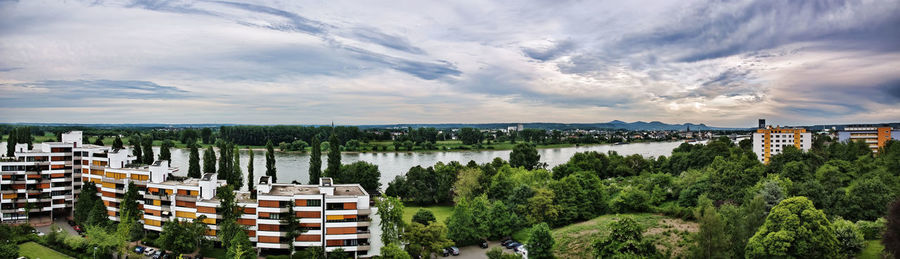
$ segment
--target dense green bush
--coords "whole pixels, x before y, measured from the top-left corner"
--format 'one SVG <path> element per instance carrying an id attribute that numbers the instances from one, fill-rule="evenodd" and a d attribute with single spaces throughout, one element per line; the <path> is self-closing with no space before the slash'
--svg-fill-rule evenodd
<path id="1" fill-rule="evenodd" d="M 865 241 L 863 233 L 861 233 L 853 222 L 839 218 L 837 218 L 832 222 L 832 226 L 834 229 L 835 235 L 837 239 L 840 250 L 840 254 L 845 257 L 851 257 L 855 255 L 865 247 Z"/>
<path id="2" fill-rule="evenodd" d="M 617 213 L 640 212 L 644 212 L 649 211 L 649 195 L 647 192 L 632 186 L 625 186 L 615 197 L 610 200 L 609 204 L 610 210 Z"/>
<path id="3" fill-rule="evenodd" d="M 775 257 L 792 258 L 833 258 L 838 256 L 839 248 L 837 239 L 830 223 L 822 211 L 816 209 L 811 201 L 804 197 L 792 197 L 782 201 L 771 210 L 765 222 L 747 244 L 746 253 L 746 258 L 771 258 Z"/>
<path id="4" fill-rule="evenodd" d="M 860 220 L 856 222 L 856 224 L 858 229 L 863 235 L 866 240 L 872 240 L 881 238 L 882 233 L 885 229 L 885 223 L 888 221 L 883 217 L 873 221 Z"/>

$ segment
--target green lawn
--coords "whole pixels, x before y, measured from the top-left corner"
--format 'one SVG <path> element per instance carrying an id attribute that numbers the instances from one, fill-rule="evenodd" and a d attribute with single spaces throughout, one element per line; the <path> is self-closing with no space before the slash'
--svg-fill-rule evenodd
<path id="1" fill-rule="evenodd" d="M 698 225 L 693 222 L 686 222 L 679 219 L 671 218 L 665 216 L 645 213 L 635 214 L 604 215 L 590 220 L 556 228 L 551 231 L 556 243 L 555 254 L 558 258 L 591 258 L 592 256 L 590 248 L 593 242 L 609 234 L 608 224 L 623 217 L 631 217 L 645 228 L 644 236 L 653 241 L 662 252 L 671 251 L 674 257 L 684 254 L 689 245 L 685 240 L 687 236 L 698 231 Z M 521 242 L 528 240 L 528 229 L 523 229 L 513 234 L 513 238 Z"/>
<path id="2" fill-rule="evenodd" d="M 19 250 L 20 256 L 22 256 L 34 259 L 36 258 L 45 259 L 62 259 L 73 258 L 68 256 L 34 242 L 27 242 L 19 245 Z"/>
<path id="3" fill-rule="evenodd" d="M 425 209 L 429 210 L 434 214 L 437 221 L 443 224 L 447 218 L 451 215 L 453 208 L 452 206 L 435 206 L 423 207 L 409 206 L 405 206 L 403 213 L 403 218 L 405 222 L 410 223 L 413 216 L 419 209 Z"/>
<path id="4" fill-rule="evenodd" d="M 889 258 L 886 256 L 882 255 L 884 247 L 879 240 L 867 240 L 867 246 L 855 257 L 861 259 L 872 259 Z"/>
<path id="5" fill-rule="evenodd" d="M 221 248 L 201 248 L 201 253 L 203 257 L 216 258 L 226 258 L 226 254 L 227 254 L 226 250 L 225 250 Z"/>

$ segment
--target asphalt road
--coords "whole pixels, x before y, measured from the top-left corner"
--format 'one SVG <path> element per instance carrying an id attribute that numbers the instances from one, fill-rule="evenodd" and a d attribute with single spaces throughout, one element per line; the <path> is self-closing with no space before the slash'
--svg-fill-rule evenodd
<path id="1" fill-rule="evenodd" d="M 513 253 L 512 249 L 507 249 L 501 246 L 500 245 L 499 241 L 490 241 L 488 249 L 482 248 L 477 245 L 466 246 L 464 247 L 459 247 L 460 251 L 460 256 L 450 256 L 446 257 L 438 256 L 438 258 L 457 259 L 487 259 L 486 252 L 490 249 L 494 247 L 501 247 L 504 253 Z"/>

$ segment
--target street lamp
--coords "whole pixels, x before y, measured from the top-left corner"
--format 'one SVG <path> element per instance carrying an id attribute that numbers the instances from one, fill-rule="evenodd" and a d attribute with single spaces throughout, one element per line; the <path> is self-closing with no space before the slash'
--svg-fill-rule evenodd
<path id="1" fill-rule="evenodd" d="M 94 249 L 93 258 L 97 259 L 96 258 L 96 254 L 98 246 L 97 248 L 95 245 Z"/>

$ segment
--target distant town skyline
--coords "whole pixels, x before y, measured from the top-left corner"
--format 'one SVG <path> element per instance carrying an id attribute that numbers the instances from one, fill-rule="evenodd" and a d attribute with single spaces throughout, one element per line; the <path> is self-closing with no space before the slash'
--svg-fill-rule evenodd
<path id="1" fill-rule="evenodd" d="M 694 123 L 718 127 L 754 127 L 760 117 L 775 125 L 851 124 L 897 122 L 900 118 L 900 1 L 637 1 L 619 2 L 535 1 L 531 2 L 333 1 L 311 2 L 287 1 L 135 1 L 0 1 L 0 123 L 103 123 L 330 124 L 497 123 L 537 122 L 574 123 L 657 121 L 671 124 Z"/>

